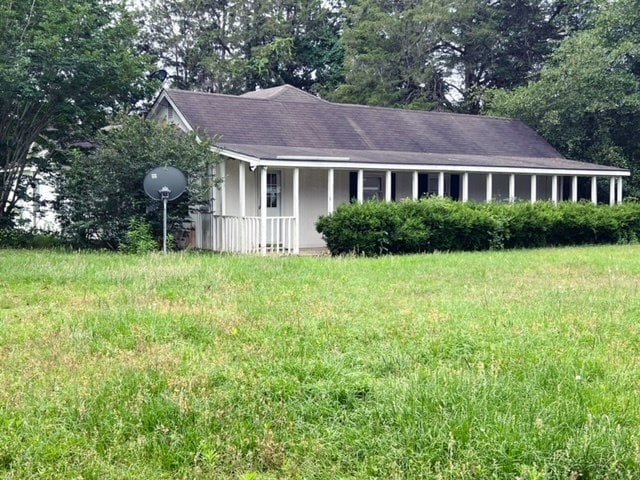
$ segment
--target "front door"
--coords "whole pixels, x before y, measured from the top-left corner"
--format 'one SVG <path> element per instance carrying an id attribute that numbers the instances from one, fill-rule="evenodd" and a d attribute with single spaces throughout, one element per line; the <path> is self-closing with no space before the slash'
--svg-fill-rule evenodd
<path id="1" fill-rule="evenodd" d="M 281 203 L 282 198 L 281 191 L 281 171 L 267 171 L 267 216 L 276 217 L 281 215 L 282 208 Z"/>
<path id="2" fill-rule="evenodd" d="M 267 217 L 281 217 L 282 205 L 281 171 L 268 171 L 267 174 Z M 276 248 L 282 242 L 281 235 L 281 229 L 280 220 L 267 220 L 267 244 L 272 248 Z"/>

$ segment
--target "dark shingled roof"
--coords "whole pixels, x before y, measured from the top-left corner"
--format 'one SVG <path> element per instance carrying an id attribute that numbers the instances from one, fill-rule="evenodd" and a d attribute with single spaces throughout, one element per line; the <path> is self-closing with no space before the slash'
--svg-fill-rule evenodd
<path id="1" fill-rule="evenodd" d="M 472 166 L 488 166 L 559 169 L 622 170 L 588 163 L 567 160 L 523 122 L 513 119 L 330 103 L 287 85 L 236 96 L 169 90 L 167 94 L 191 126 L 219 138 L 219 145 L 230 150 L 263 159 L 275 159 L 280 156 L 326 156 L 347 157 L 354 162 Z"/>

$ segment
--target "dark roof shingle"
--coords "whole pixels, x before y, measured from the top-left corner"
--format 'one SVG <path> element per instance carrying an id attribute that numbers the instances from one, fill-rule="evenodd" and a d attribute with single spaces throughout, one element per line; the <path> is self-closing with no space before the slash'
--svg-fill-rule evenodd
<path id="1" fill-rule="evenodd" d="M 201 129 L 210 135 L 219 137 L 219 144 L 258 158 L 278 157 L 277 150 L 282 152 L 303 149 L 310 154 L 326 155 L 330 152 L 350 151 L 349 157 L 379 158 L 382 152 L 395 153 L 387 156 L 397 162 L 403 162 L 402 158 L 417 160 L 416 154 L 426 154 L 422 163 L 456 157 L 461 166 L 470 161 L 484 163 L 488 166 L 504 163 L 543 168 L 583 168 L 595 165 L 567 160 L 523 122 L 514 119 L 329 103 L 288 85 L 237 96 L 198 93 L 168 89 L 168 95 L 192 127 Z"/>

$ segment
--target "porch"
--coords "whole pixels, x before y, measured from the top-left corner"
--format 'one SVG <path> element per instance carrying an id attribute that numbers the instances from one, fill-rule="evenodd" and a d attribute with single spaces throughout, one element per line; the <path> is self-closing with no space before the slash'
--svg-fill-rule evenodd
<path id="1" fill-rule="evenodd" d="M 219 216 L 207 213 L 196 212 L 196 248 L 221 252 L 245 254 L 298 254 L 299 250 L 296 234 L 296 219 L 292 217 L 267 217 L 263 225 L 263 218 L 255 217 Z"/>
<path id="2" fill-rule="evenodd" d="M 329 161 L 328 157 L 311 161 L 263 162 L 269 165 L 256 165 L 242 159 L 227 158 L 218 167 L 218 174 L 226 180 L 212 200 L 213 213 L 196 213 L 195 247 L 222 252 L 249 254 L 297 254 L 303 249 L 324 247 L 324 242 L 315 229 L 315 223 L 320 215 L 332 213 L 337 205 L 354 200 L 360 202 L 372 199 L 391 201 L 420 198 L 426 195 L 453 198 L 463 202 L 522 201 L 587 201 L 613 204 L 622 202 L 623 173 L 607 171 L 548 170 L 542 169 L 478 168 L 458 167 L 438 168 L 434 166 L 398 165 L 382 170 L 380 165 L 332 165 L 342 160 Z M 607 182 L 607 199 L 603 194 L 605 187 L 598 182 Z"/>

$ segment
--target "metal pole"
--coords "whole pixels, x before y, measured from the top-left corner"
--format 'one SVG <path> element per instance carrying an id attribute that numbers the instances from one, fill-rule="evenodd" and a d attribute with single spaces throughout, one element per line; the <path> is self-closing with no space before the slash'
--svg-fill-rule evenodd
<path id="1" fill-rule="evenodd" d="M 164 198 L 163 201 L 163 252 L 165 256 L 167 253 L 167 198 Z"/>

